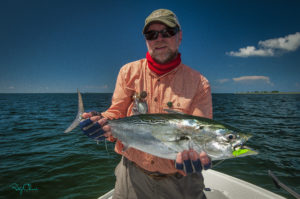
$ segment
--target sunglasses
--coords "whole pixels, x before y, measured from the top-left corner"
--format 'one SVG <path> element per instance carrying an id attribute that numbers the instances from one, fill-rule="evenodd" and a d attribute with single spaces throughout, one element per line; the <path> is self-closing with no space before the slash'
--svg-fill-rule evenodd
<path id="1" fill-rule="evenodd" d="M 156 40 L 158 37 L 160 32 L 163 38 L 168 38 L 173 36 L 177 34 L 179 30 L 179 28 L 177 27 L 174 28 L 167 28 L 160 31 L 158 31 L 152 30 L 145 33 L 144 34 L 144 35 L 147 41 L 148 40 Z"/>

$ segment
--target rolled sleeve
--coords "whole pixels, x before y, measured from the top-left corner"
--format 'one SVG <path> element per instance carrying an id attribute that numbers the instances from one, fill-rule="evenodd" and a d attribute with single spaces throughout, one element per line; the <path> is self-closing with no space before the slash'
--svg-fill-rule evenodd
<path id="1" fill-rule="evenodd" d="M 114 93 L 112 99 L 112 103 L 109 109 L 102 113 L 103 117 L 110 119 L 116 119 L 121 118 L 126 116 L 127 110 L 132 100 L 132 96 L 133 92 L 131 90 L 127 89 L 126 83 L 124 77 L 126 77 L 126 68 L 122 67 L 120 71 L 117 79 L 115 88 Z"/>

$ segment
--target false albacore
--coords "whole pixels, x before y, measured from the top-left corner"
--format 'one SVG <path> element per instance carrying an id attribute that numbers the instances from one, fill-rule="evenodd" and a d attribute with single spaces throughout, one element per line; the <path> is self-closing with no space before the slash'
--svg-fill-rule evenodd
<path id="1" fill-rule="evenodd" d="M 237 129 L 210 119 L 184 114 L 172 114 L 142 114 L 108 121 L 108 123 L 111 127 L 111 131 L 113 136 L 121 141 L 124 145 L 125 149 L 131 147 L 159 157 L 168 159 L 175 160 L 177 153 L 185 150 L 192 149 L 198 152 L 204 151 L 214 160 L 219 160 L 256 154 L 258 153 L 244 145 L 244 143 L 251 137 Z M 65 131 L 65 133 L 72 131 L 81 121 L 81 116 L 84 111 L 82 99 L 80 92 L 78 90 L 78 113 L 76 118 L 72 124 Z"/>

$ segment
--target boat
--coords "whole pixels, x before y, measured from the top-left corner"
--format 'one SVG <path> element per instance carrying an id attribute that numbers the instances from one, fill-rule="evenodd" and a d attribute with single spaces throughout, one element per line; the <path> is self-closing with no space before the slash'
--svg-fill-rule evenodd
<path id="1" fill-rule="evenodd" d="M 255 185 L 237 178 L 228 175 L 211 169 L 203 172 L 204 180 L 205 187 L 204 192 L 207 198 L 208 199 L 266 199 L 284 199 L 284 197 Z M 97 199 L 112 199 L 113 194 L 114 190 L 111 190 L 99 198 Z"/>

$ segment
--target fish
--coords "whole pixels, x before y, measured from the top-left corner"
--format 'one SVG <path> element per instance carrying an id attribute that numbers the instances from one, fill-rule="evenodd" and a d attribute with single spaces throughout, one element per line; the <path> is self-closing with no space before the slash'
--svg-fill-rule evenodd
<path id="1" fill-rule="evenodd" d="M 131 147 L 144 152 L 158 157 L 172 160 L 176 160 L 177 154 L 182 151 L 192 149 L 199 153 L 204 150 L 213 161 L 216 160 L 223 160 L 231 158 L 241 157 L 259 154 L 249 147 L 245 146 L 245 142 L 250 139 L 251 135 L 243 132 L 238 129 L 211 119 L 187 114 L 170 111 L 170 113 L 144 114 L 135 115 L 118 119 L 108 120 L 108 124 L 111 128 L 112 136 L 121 141 L 124 146 L 124 151 Z M 81 121 L 81 115 L 84 111 L 82 98 L 80 92 L 78 91 L 78 112 L 75 120 L 65 132 L 67 133 L 74 129 Z"/>

